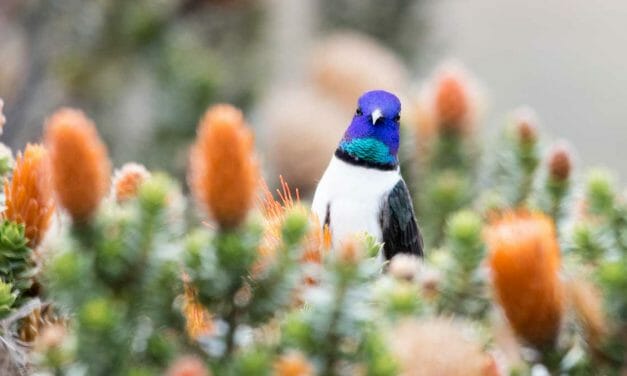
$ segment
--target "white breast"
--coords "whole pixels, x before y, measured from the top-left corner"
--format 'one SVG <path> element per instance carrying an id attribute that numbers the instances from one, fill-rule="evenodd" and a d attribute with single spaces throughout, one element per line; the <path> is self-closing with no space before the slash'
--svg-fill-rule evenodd
<path id="1" fill-rule="evenodd" d="M 328 206 L 330 210 L 330 227 L 334 248 L 345 238 L 351 234 L 367 232 L 374 236 L 380 241 L 382 236 L 378 218 L 383 200 L 398 182 L 401 177 L 398 169 L 387 171 L 352 165 L 333 156 L 332 160 L 319 183 L 315 193 L 312 205 L 312 210 L 318 217 L 321 223 L 324 222 Z"/>

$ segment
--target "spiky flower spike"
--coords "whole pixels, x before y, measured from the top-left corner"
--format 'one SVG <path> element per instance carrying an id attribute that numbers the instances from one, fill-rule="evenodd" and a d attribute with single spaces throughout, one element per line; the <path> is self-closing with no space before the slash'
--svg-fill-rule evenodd
<path id="1" fill-rule="evenodd" d="M 475 100 L 469 85 L 469 80 L 461 69 L 455 69 L 450 67 L 441 70 L 435 80 L 435 84 L 433 96 L 433 111 L 439 132 L 444 133 L 460 134 L 467 133 L 473 125 L 475 108 Z"/>
<path id="2" fill-rule="evenodd" d="M 485 234 L 489 252 L 489 260 L 492 271 L 493 286 L 498 299 L 514 331 L 525 340 L 540 349 L 552 346 L 557 338 L 561 320 L 564 302 L 562 285 L 559 276 L 560 260 L 559 247 L 553 222 L 544 214 L 519 211 L 514 213 L 508 213 L 488 226 Z"/>
<path id="3" fill-rule="evenodd" d="M 143 165 L 135 163 L 126 163 L 120 170 L 116 171 L 113 182 L 114 194 L 116 201 L 120 203 L 128 200 L 137 196 L 138 189 L 141 184 L 150 177 L 150 173 Z"/>
<path id="4" fill-rule="evenodd" d="M 234 107 L 226 104 L 220 104 L 209 108 L 201 120 L 197 132 L 197 137 L 190 154 L 189 184 L 195 199 L 204 206 L 221 228 L 234 228 L 242 223 L 254 202 L 258 179 L 258 167 L 253 154 L 253 135 L 247 127 L 242 113 Z"/>
<path id="5" fill-rule="evenodd" d="M 106 195 L 109 185 L 111 167 L 107 154 L 106 148 L 98 136 L 94 123 L 80 111 L 68 108 L 64 108 L 57 111 L 47 120 L 45 134 L 45 142 L 50 154 L 53 183 L 54 188 L 59 204 L 66 209 L 75 222 L 86 222 L 94 214 L 102 199 Z"/>
<path id="6" fill-rule="evenodd" d="M 18 155 L 11 181 L 5 180 L 4 189 L 6 210 L 2 213 L 3 218 L 25 225 L 25 236 L 29 239 L 29 246 L 34 249 L 40 242 L 49 226 L 51 217 L 55 207 L 52 192 L 52 186 L 48 162 L 48 154 L 45 148 L 41 145 L 28 144 L 23 154 Z"/>

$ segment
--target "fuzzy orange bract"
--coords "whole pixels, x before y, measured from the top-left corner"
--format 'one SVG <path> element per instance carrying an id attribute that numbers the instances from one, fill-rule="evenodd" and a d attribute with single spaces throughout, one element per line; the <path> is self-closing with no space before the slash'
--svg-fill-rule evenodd
<path id="1" fill-rule="evenodd" d="M 281 230 L 286 214 L 293 210 L 299 210 L 308 211 L 300 203 L 299 189 L 295 190 L 294 196 L 288 184 L 281 175 L 280 177 L 281 189 L 276 190 L 280 199 L 276 200 L 264 180 L 262 183 L 262 190 L 258 205 L 262 212 L 265 224 L 264 229 L 264 235 L 260 244 L 259 251 L 261 257 L 254 270 L 261 271 L 269 263 L 276 254 L 276 251 L 282 242 L 281 236 Z M 315 215 L 307 212 L 310 222 L 308 230 L 302 241 L 303 254 L 301 261 L 308 262 L 321 263 L 324 250 L 329 248 L 327 244 L 328 231 L 323 231 Z"/>
<path id="2" fill-rule="evenodd" d="M 489 252 L 489 262 L 492 270 L 493 286 L 498 299 L 512 327 L 517 334 L 531 344 L 541 348 L 554 344 L 558 334 L 563 310 L 564 301 L 562 285 L 559 277 L 560 259 L 559 247 L 553 222 L 544 214 L 520 211 L 506 214 L 488 226 L 485 235 Z"/>
<path id="3" fill-rule="evenodd" d="M 51 217 L 55 207 L 53 197 L 48 161 L 48 154 L 44 146 L 28 144 L 23 154 L 18 155 L 14 169 L 11 181 L 5 181 L 4 188 L 6 203 L 6 208 L 3 214 L 3 218 L 25 225 L 25 233 L 31 247 L 36 247 L 40 242 L 49 226 Z"/>
<path id="4" fill-rule="evenodd" d="M 191 190 L 197 201 L 203 205 L 222 228 L 233 228 L 239 226 L 244 220 L 253 203 L 258 181 L 258 167 L 253 154 L 253 135 L 246 126 L 242 113 L 231 105 L 222 104 L 211 107 L 204 115 L 199 125 L 197 137 L 190 154 L 190 162 L 189 181 Z"/>
<path id="5" fill-rule="evenodd" d="M 108 190 L 111 170 L 106 148 L 99 137 L 94 123 L 80 111 L 72 109 L 64 108 L 53 114 L 47 121 L 45 133 L 45 142 L 50 154 L 53 184 L 59 204 L 66 209 L 75 222 L 83 222 L 89 220 L 96 210 Z"/>

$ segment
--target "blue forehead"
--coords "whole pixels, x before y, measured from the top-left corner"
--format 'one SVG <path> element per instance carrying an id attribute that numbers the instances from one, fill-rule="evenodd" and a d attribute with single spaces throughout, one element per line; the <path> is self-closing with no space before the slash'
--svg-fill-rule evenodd
<path id="1" fill-rule="evenodd" d="M 401 109 L 401 104 L 399 99 L 394 94 L 381 90 L 375 90 L 364 93 L 359 99 L 358 104 L 359 108 L 366 114 L 370 113 L 376 109 L 380 109 L 385 117 L 393 117 L 399 114 Z"/>

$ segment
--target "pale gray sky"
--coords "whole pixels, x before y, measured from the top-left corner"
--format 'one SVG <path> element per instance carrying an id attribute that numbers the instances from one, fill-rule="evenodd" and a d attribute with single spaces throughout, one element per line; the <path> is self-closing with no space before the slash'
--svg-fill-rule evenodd
<path id="1" fill-rule="evenodd" d="M 425 73 L 441 60 L 450 57 L 459 59 L 482 81 L 487 91 L 489 108 L 487 122 L 491 128 L 503 121 L 504 116 L 509 109 L 525 103 L 535 108 L 544 127 L 554 136 L 569 139 L 578 151 L 582 165 L 605 164 L 619 171 L 624 182 L 627 176 L 627 2 L 618 0 L 590 1 L 582 0 L 554 1 L 532 0 L 523 1 L 509 0 L 439 0 L 428 5 L 430 25 L 427 48 L 419 63 Z"/>

